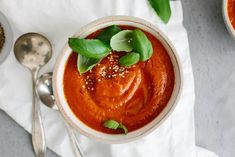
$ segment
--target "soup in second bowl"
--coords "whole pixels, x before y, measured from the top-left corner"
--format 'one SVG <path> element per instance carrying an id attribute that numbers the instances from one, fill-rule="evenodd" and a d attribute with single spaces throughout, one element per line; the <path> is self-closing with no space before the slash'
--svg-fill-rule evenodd
<path id="1" fill-rule="evenodd" d="M 234 29 L 235 29 L 235 0 L 228 0 L 227 4 L 228 2 L 227 6 L 227 10 L 229 18 L 230 21 Z"/>

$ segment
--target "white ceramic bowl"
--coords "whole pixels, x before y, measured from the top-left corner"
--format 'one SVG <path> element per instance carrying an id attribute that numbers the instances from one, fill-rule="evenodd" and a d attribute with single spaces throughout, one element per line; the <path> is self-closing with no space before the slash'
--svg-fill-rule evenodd
<path id="1" fill-rule="evenodd" d="M 224 21 L 227 29 L 234 39 L 235 39 L 235 31 L 230 21 L 228 14 L 228 9 L 227 11 L 228 5 L 228 0 L 223 0 L 222 11 Z"/>
<path id="2" fill-rule="evenodd" d="M 68 105 L 64 95 L 63 84 L 63 80 L 64 70 L 66 62 L 72 52 L 67 43 L 64 47 L 57 60 L 56 65 L 54 71 L 53 82 L 53 86 L 55 97 L 58 107 L 67 121 L 79 131 L 84 135 L 99 141 L 106 143 L 122 143 L 131 141 L 139 138 L 149 133 L 157 128 L 171 113 L 175 107 L 179 98 L 180 93 L 182 85 L 182 71 L 179 59 L 176 51 L 174 47 L 170 41 L 160 30 L 150 23 L 144 20 L 138 18 L 127 16 L 111 16 L 109 17 L 101 18 L 81 28 L 79 32 L 74 35 L 76 37 L 85 37 L 94 32 L 101 29 L 111 25 L 127 25 L 136 27 L 144 30 L 150 33 L 156 37 L 160 41 L 166 49 L 170 57 L 174 67 L 175 79 L 175 84 L 173 92 L 171 97 L 167 105 L 161 113 L 153 120 L 149 123 L 143 127 L 137 130 L 131 132 L 126 135 L 121 134 L 117 135 L 113 135 L 100 132 L 89 127 L 77 118 L 73 113 Z"/>
<path id="3" fill-rule="evenodd" d="M 0 12 L 0 23 L 2 26 L 4 30 L 5 38 L 5 42 L 0 53 L 0 64 L 5 60 L 10 53 L 12 47 L 13 41 L 13 33 L 10 25 L 7 19 L 4 14 Z"/>

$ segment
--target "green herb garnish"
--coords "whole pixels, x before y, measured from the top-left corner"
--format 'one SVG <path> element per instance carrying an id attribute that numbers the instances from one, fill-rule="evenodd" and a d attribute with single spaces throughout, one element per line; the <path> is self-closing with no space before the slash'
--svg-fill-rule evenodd
<path id="1" fill-rule="evenodd" d="M 120 65 L 125 66 L 130 66 L 135 64 L 139 61 L 140 57 L 140 55 L 138 53 L 132 52 L 130 53 L 129 53 L 121 57 L 119 60 Z"/>
<path id="2" fill-rule="evenodd" d="M 169 0 L 149 0 L 149 4 L 150 3 L 152 7 L 156 12 L 162 20 L 164 23 L 168 23 L 169 20 L 171 15 L 171 11 L 170 4 Z"/>
<path id="3" fill-rule="evenodd" d="M 69 38 L 69 42 L 68 43 L 70 47 L 74 51 L 89 58 L 93 58 L 98 59 L 105 57 L 111 50 L 105 43 L 98 39 L 85 39 L 73 38 Z"/>
<path id="4" fill-rule="evenodd" d="M 114 50 L 119 51 L 123 51 L 130 52 L 133 50 L 138 53 L 140 54 L 140 59 L 141 61 L 145 61 L 149 59 L 152 55 L 153 53 L 152 44 L 147 37 L 144 32 L 138 29 L 134 29 L 136 30 L 124 30 L 118 33 L 111 38 L 111 48 Z M 137 55 L 131 55 L 129 57 L 133 58 L 133 56 L 135 56 L 135 62 L 137 59 Z"/>
<path id="5" fill-rule="evenodd" d="M 77 62 L 77 66 L 78 70 L 81 74 L 86 72 L 92 69 L 96 64 L 100 62 L 101 59 L 99 59 L 89 58 L 80 54 L 78 56 Z"/>
<path id="6" fill-rule="evenodd" d="M 116 51 L 122 51 L 131 52 L 133 50 L 132 41 L 132 31 L 130 30 L 124 30 L 122 31 L 121 31 L 112 37 L 111 40 L 110 44 L 112 49 Z"/>
<path id="7" fill-rule="evenodd" d="M 115 25 L 114 25 L 107 27 L 107 28 L 100 32 L 96 38 L 101 40 L 107 44 L 109 45 L 110 41 L 110 40 L 112 37 L 113 36 L 122 30 L 121 29 L 121 28 Z"/>
<path id="8" fill-rule="evenodd" d="M 152 56 L 153 52 L 152 44 L 149 40 L 145 34 L 145 33 L 138 29 L 134 29 L 132 34 L 133 36 L 133 47 L 134 51 L 140 54 L 140 59 L 141 61 L 145 61 L 149 59 Z"/>
<path id="9" fill-rule="evenodd" d="M 124 133 L 127 134 L 128 132 L 128 131 L 127 127 L 123 125 L 123 124 L 111 119 L 106 121 L 105 121 L 103 125 L 104 127 L 115 130 L 119 128 L 124 130 Z"/>
<path id="10" fill-rule="evenodd" d="M 125 66 L 130 66 L 137 63 L 139 61 L 146 61 L 152 56 L 153 52 L 152 44 L 147 37 L 144 32 L 138 29 L 132 30 L 126 30 L 120 31 L 119 27 L 114 25 L 109 27 L 101 32 L 98 36 L 99 39 L 85 39 L 73 38 L 69 38 L 68 44 L 72 50 L 78 53 L 77 67 L 80 74 L 84 73 L 90 70 L 104 58 L 111 50 L 111 48 L 116 51 L 124 51 L 128 53 L 119 59 L 120 65 Z M 110 41 L 110 46 L 106 43 Z M 106 33 L 112 33 L 108 35 Z"/>

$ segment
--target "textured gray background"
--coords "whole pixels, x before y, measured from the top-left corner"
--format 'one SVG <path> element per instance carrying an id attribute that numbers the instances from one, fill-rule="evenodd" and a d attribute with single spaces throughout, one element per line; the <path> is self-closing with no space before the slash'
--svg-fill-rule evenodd
<path id="1" fill-rule="evenodd" d="M 196 93 L 195 118 L 196 122 L 196 140 L 198 145 L 214 151 L 221 157 L 233 157 L 235 153 L 235 98 L 233 95 L 235 92 L 235 43 L 226 31 L 223 21 L 221 12 L 222 0 L 182 0 L 184 12 L 184 24 L 188 32 L 194 75 L 195 79 Z M 34 156 L 31 144 L 31 136 L 27 133 L 2 111 L 0 111 L 0 156 L 3 157 L 35 157 Z M 57 157 L 50 150 L 46 157 Z"/>

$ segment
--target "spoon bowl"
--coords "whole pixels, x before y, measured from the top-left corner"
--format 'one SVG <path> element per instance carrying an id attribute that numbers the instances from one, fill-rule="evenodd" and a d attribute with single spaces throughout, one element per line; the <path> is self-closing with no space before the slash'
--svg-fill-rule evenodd
<path id="1" fill-rule="evenodd" d="M 21 64 L 25 66 L 31 70 L 39 68 L 46 64 L 50 59 L 52 54 L 52 47 L 48 39 L 45 37 L 37 33 L 27 33 L 18 38 L 15 43 L 14 48 L 14 52 L 17 59 Z"/>
<path id="2" fill-rule="evenodd" d="M 42 75 L 41 75 L 37 81 L 36 86 L 39 97 L 43 104 L 44 104 L 50 108 L 52 108 L 58 110 L 57 106 L 55 104 L 55 100 L 53 92 L 52 83 L 52 74 L 53 76 L 52 72 L 48 72 L 50 73 L 46 73 Z"/>

